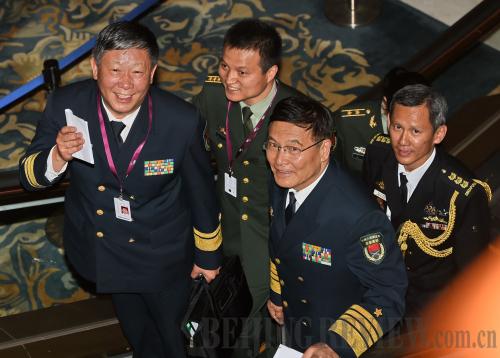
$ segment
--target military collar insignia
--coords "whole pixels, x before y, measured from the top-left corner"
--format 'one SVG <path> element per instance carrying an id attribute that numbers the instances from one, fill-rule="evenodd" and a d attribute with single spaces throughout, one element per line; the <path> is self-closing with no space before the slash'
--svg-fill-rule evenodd
<path id="1" fill-rule="evenodd" d="M 377 125 L 375 118 L 375 116 L 373 116 L 370 118 L 369 125 L 371 128 L 375 128 Z"/>
<path id="2" fill-rule="evenodd" d="M 365 258 L 370 262 L 374 264 L 380 264 L 383 260 L 386 254 L 386 250 L 383 241 L 383 235 L 379 232 L 375 232 L 377 233 L 372 233 L 361 237 L 360 240 Z"/>
<path id="3" fill-rule="evenodd" d="M 384 182 L 382 181 L 378 181 L 374 184 L 381 190 L 384 190 L 385 188 Z"/>
<path id="4" fill-rule="evenodd" d="M 273 217 L 274 215 L 273 208 L 272 205 L 269 209 L 269 213 L 270 217 Z"/>

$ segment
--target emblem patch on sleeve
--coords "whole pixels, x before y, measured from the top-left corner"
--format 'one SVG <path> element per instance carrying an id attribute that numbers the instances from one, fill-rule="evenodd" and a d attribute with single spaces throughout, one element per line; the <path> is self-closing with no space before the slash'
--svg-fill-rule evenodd
<path id="1" fill-rule="evenodd" d="M 383 243 L 383 235 L 378 232 L 372 233 L 364 236 L 359 239 L 362 245 L 364 255 L 369 262 L 376 264 L 380 264 L 383 260 L 386 254 L 385 247 Z"/>
<path id="2" fill-rule="evenodd" d="M 174 173 L 174 159 L 166 159 L 162 160 L 144 161 L 144 176 L 150 176 L 170 174 Z"/>
<path id="3" fill-rule="evenodd" d="M 318 246 L 302 242 L 302 252 L 304 260 L 322 264 L 324 265 L 331 266 L 331 249 L 325 248 Z"/>

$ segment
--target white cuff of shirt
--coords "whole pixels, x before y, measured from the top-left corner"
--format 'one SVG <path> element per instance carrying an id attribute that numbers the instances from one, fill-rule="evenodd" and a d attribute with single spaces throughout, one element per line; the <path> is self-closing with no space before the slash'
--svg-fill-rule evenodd
<path id="1" fill-rule="evenodd" d="M 68 163 L 66 162 L 59 172 L 56 172 L 53 167 L 52 160 L 53 151 L 55 150 L 55 145 L 54 145 L 51 150 L 48 157 L 47 158 L 47 168 L 45 174 L 46 179 L 51 182 L 55 180 L 58 176 L 64 172 L 67 168 Z"/>

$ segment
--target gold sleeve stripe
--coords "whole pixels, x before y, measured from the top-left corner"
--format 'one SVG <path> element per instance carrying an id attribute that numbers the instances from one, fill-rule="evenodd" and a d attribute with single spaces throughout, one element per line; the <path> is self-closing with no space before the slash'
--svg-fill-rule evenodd
<path id="1" fill-rule="evenodd" d="M 270 286 L 271 290 L 277 294 L 281 295 L 281 286 L 279 282 L 279 278 L 275 264 L 270 259 Z"/>
<path id="2" fill-rule="evenodd" d="M 371 325 L 376 331 L 379 339 L 383 334 L 383 331 L 381 327 L 376 318 L 360 305 L 355 304 L 347 311 L 350 312 L 354 311 L 356 312 L 363 316 Z"/>
<path id="3" fill-rule="evenodd" d="M 34 164 L 36 157 L 42 152 L 38 152 L 33 154 L 32 154 L 25 159 L 24 163 L 24 167 L 25 175 L 30 186 L 34 188 L 44 188 L 45 186 L 40 184 L 36 179 L 36 177 L 34 171 Z"/>
<path id="4" fill-rule="evenodd" d="M 492 198 L 493 197 L 492 192 L 490 187 L 486 182 L 475 179 L 473 179 L 473 181 L 482 186 L 486 193 L 488 198 L 488 201 L 491 202 Z"/>
<path id="5" fill-rule="evenodd" d="M 358 329 L 366 342 L 370 346 L 374 344 L 379 338 L 375 329 L 362 315 L 357 312 L 353 310 L 348 311 L 340 317 Z"/>
<path id="6" fill-rule="evenodd" d="M 217 228 L 213 232 L 209 233 L 205 233 L 200 231 L 195 228 L 193 228 L 194 234 L 199 237 L 205 239 L 211 239 L 216 237 L 220 235 L 221 227 L 220 223 Z"/>
<path id="7" fill-rule="evenodd" d="M 270 286 L 271 290 L 277 294 L 281 295 L 281 286 L 278 281 L 272 280 L 270 282 Z"/>
<path id="8" fill-rule="evenodd" d="M 219 224 L 217 229 L 213 232 L 209 234 L 202 233 L 194 228 L 193 227 L 194 232 L 195 244 L 196 248 L 203 251 L 214 251 L 218 249 L 222 243 L 221 225 Z"/>
<path id="9" fill-rule="evenodd" d="M 272 261 L 271 259 L 270 261 L 270 271 L 276 274 L 277 274 L 277 270 L 276 266 Z"/>
<path id="10" fill-rule="evenodd" d="M 356 357 L 358 357 L 365 352 L 368 348 L 368 346 L 360 333 L 354 326 L 340 318 L 333 323 L 329 330 L 336 333 L 344 339 L 355 353 Z"/>

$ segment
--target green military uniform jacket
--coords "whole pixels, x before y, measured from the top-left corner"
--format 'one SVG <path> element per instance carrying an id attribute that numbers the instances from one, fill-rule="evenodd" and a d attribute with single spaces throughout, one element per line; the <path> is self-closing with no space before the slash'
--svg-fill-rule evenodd
<path id="1" fill-rule="evenodd" d="M 409 283 L 406 301 L 407 305 L 407 316 L 418 312 L 470 262 L 487 246 L 490 240 L 490 217 L 488 203 L 491 198 L 491 190 L 487 184 L 474 178 L 473 174 L 456 159 L 437 147 L 435 158 L 417 185 L 407 204 L 403 208 L 397 176 L 397 161 L 391 146 L 389 137 L 380 133 L 374 137 L 367 149 L 363 172 L 364 179 L 376 196 L 382 200 L 391 209 L 391 221 L 397 233 L 398 242 L 405 258 Z"/>
<path id="2" fill-rule="evenodd" d="M 270 109 L 266 113 L 264 123 L 257 135 L 248 148 L 235 159 L 232 166 L 233 175 L 237 181 L 236 198 L 226 193 L 224 187 L 224 175 L 229 172 L 228 154 L 226 147 L 226 133 L 225 126 L 228 103 L 223 86 L 218 76 L 208 76 L 202 91 L 192 101 L 200 111 L 202 117 L 206 122 L 205 134 L 207 142 L 207 149 L 211 150 L 217 166 L 217 193 L 222 209 L 222 229 L 224 240 L 223 251 L 226 256 L 236 255 L 240 257 L 254 302 L 253 312 L 261 308 L 268 298 L 269 263 L 268 244 L 269 220 L 269 207 L 268 192 L 271 173 L 266 160 L 263 144 L 267 137 L 269 118 L 276 103 L 282 99 L 300 93 L 281 82 L 277 82 L 277 92 Z M 241 108 L 239 103 L 233 103 L 230 109 L 229 118 L 229 127 L 234 159 L 244 139 Z"/>
<path id="3" fill-rule="evenodd" d="M 341 108 L 334 113 L 334 119 L 337 130 L 337 134 L 339 141 L 336 156 L 344 164 L 347 169 L 356 174 L 361 175 L 363 162 L 367 145 L 374 135 L 383 132 L 381 113 L 381 105 L 380 101 L 365 101 L 367 102 L 353 103 Z"/>

